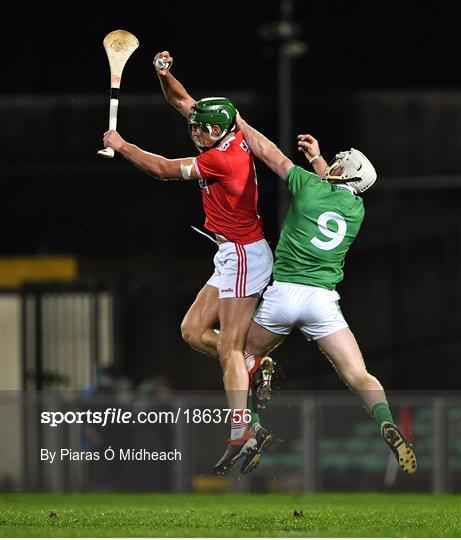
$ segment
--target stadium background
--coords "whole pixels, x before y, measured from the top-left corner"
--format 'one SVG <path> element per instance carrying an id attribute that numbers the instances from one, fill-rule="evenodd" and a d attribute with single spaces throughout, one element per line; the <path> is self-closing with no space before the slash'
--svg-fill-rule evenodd
<path id="1" fill-rule="evenodd" d="M 461 230 L 460 221 L 461 75 L 457 69 L 456 21 L 449 9 L 419 6 L 417 20 L 411 7 L 376 10 L 363 1 L 346 8 L 341 2 L 294 1 L 291 24 L 280 26 L 281 2 L 238 2 L 217 8 L 213 2 L 182 6 L 174 15 L 159 9 L 147 17 L 136 4 L 118 15 L 70 5 L 56 17 L 45 5 L 19 12 L 7 8 L 5 75 L 0 89 L 2 197 L 0 251 L 2 303 L 2 391 L 38 390 L 49 396 L 84 388 L 107 395 L 127 391 L 131 397 L 182 395 L 222 389 L 218 364 L 190 350 L 180 339 L 179 326 L 184 312 L 210 274 L 214 246 L 189 228 L 203 223 L 199 191 L 195 185 L 158 183 L 119 158 L 109 162 L 95 158 L 107 123 L 109 72 L 101 39 L 116 27 L 130 30 L 140 39 L 140 46 L 124 69 L 118 127 L 122 135 L 144 148 L 174 158 L 195 153 L 183 120 L 165 103 L 151 65 L 154 53 L 166 48 L 176 57 L 173 71 L 195 98 L 224 94 L 234 99 L 244 117 L 279 143 L 285 103 L 279 101 L 290 80 L 278 64 L 281 53 L 291 66 L 291 136 L 308 131 L 318 138 L 325 157 L 352 146 L 362 149 L 376 165 L 380 180 L 364 198 L 367 212 L 363 228 L 346 261 L 345 280 L 340 286 L 342 308 L 361 345 L 368 367 L 396 397 L 397 411 L 416 420 L 432 442 L 432 425 L 441 426 L 442 447 L 434 458 L 430 442 L 425 477 L 418 489 L 456 489 L 460 480 L 461 458 L 458 442 L 461 327 Z M 296 333 L 274 355 L 281 368 L 279 383 L 283 395 L 320 398 L 341 392 L 344 387 L 328 363 Z M 275 247 L 286 194 L 276 177 L 258 163 L 261 212 L 269 241 Z M 450 451 L 450 464 L 441 483 L 432 475 L 433 458 L 442 462 Z M 75 298 L 54 312 L 61 293 Z M 71 328 L 87 316 L 84 336 Z M 356 476 L 346 476 L 339 488 L 351 487 Z M 31 480 L 32 487 L 43 487 L 43 474 Z M 303 159 L 284 143 L 286 151 L 300 164 Z M 39 466 L 25 457 L 18 468 Z M 1 479 L 7 487 L 16 486 L 14 476 Z M 363 412 L 355 401 L 349 416 Z M 58 326 L 67 312 L 68 326 Z M 375 486 L 365 478 L 360 487 Z M 13 410 L 4 405 L 3 416 Z"/>

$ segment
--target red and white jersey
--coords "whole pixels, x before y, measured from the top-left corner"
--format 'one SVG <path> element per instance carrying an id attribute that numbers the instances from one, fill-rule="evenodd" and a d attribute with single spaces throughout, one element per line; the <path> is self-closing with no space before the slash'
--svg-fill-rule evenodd
<path id="1" fill-rule="evenodd" d="M 261 217 L 257 214 L 258 191 L 257 180 L 253 157 L 241 131 L 237 131 L 234 135 L 219 146 L 206 151 L 197 157 L 195 163 L 200 185 L 204 210 L 206 215 L 205 226 L 209 231 L 223 235 L 230 241 L 240 244 L 249 244 L 260 240 L 264 237 Z"/>

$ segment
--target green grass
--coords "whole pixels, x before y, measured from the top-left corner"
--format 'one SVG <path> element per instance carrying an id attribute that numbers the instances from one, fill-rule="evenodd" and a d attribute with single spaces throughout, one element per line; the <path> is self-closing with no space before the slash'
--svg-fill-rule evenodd
<path id="1" fill-rule="evenodd" d="M 19 492 L 0 496 L 0 536 L 83 537 L 132 537 L 136 536 L 155 537 L 272 537 L 373 537 L 456 537 L 461 535 L 461 495 L 377 494 L 329 494 L 307 495 L 274 494 L 266 495 L 221 495 L 117 494 L 29 494 Z M 304 512 L 301 517 L 293 517 L 294 510 Z"/>

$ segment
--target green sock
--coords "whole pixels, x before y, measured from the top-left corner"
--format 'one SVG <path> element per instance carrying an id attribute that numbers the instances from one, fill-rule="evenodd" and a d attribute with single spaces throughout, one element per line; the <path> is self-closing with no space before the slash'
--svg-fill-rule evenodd
<path id="1" fill-rule="evenodd" d="M 375 419 L 377 423 L 379 428 L 381 428 L 381 424 L 384 422 L 394 423 L 393 417 L 391 412 L 387 403 L 383 402 L 379 402 L 374 405 L 372 409 L 372 414 Z"/>
<path id="2" fill-rule="evenodd" d="M 251 412 L 251 419 L 248 427 L 252 427 L 255 423 L 260 423 L 260 417 L 258 413 L 254 411 L 253 410 L 253 402 L 252 398 L 251 393 L 249 393 L 247 401 L 247 407 Z"/>

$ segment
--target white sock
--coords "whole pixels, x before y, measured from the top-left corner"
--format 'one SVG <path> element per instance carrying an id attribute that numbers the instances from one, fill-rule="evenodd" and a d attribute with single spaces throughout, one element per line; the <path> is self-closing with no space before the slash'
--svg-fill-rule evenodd
<path id="1" fill-rule="evenodd" d="M 255 359 L 254 355 L 251 354 L 244 351 L 244 357 L 247 368 L 249 372 L 254 368 L 255 364 Z"/>
<path id="2" fill-rule="evenodd" d="M 244 420 L 245 409 L 233 409 L 233 415 L 231 421 L 231 433 L 230 438 L 231 440 L 238 439 L 242 438 L 244 434 L 247 427 L 247 423 Z"/>

